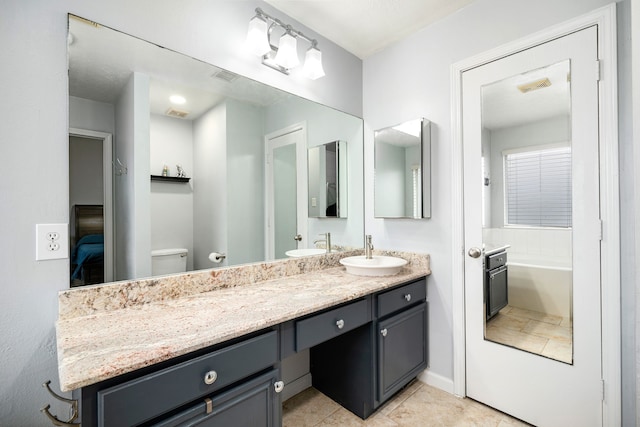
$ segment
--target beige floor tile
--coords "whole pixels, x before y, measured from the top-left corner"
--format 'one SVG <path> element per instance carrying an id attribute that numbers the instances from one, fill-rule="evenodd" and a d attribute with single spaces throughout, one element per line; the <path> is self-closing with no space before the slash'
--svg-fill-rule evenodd
<path id="1" fill-rule="evenodd" d="M 529 319 L 552 324 L 556 325 L 560 325 L 562 321 L 562 316 L 553 315 L 519 308 L 513 306 L 509 314 L 510 316 Z"/>
<path id="2" fill-rule="evenodd" d="M 571 342 L 553 340 L 549 340 L 549 341 L 543 350 L 542 355 L 557 360 L 567 363 L 572 363 L 572 346 Z"/>
<path id="3" fill-rule="evenodd" d="M 522 332 L 558 341 L 563 341 L 570 342 L 572 338 L 571 333 L 571 329 L 558 325 L 553 325 L 548 323 L 535 321 L 532 320 L 528 322 L 526 326 L 522 330 Z"/>
<path id="4" fill-rule="evenodd" d="M 393 405 L 386 405 L 371 416 L 366 420 L 362 420 L 313 388 L 306 390 L 283 404 L 283 425 L 290 427 L 301 427 L 305 426 L 324 427 L 332 426 L 347 427 L 428 427 L 433 426 L 454 427 L 458 426 L 501 427 L 523 427 L 529 425 L 471 399 L 462 399 L 438 389 L 416 381 L 410 385 L 392 399 Z M 311 407 L 318 404 L 318 408 Z"/>
<path id="5" fill-rule="evenodd" d="M 487 327 L 491 327 L 504 328 L 513 330 L 520 331 L 525 327 L 530 320 L 525 318 L 511 316 L 508 314 L 504 314 L 500 312 L 487 322 Z"/>
<path id="6" fill-rule="evenodd" d="M 423 386 L 423 383 L 417 380 L 415 380 L 408 385 L 397 394 L 390 400 L 381 407 L 380 407 L 378 411 L 384 414 L 388 414 L 396 408 L 403 402 Z"/>
<path id="7" fill-rule="evenodd" d="M 486 331 L 486 339 L 492 341 L 520 349 L 538 354 L 540 355 L 547 343 L 548 339 L 532 335 L 525 333 L 504 328 L 500 328 L 488 327 Z"/>
<path id="8" fill-rule="evenodd" d="M 310 427 L 315 426 L 339 409 L 341 409 L 341 406 L 320 392 L 313 388 L 309 388 L 304 391 L 289 399 L 283 403 L 283 427 Z"/>

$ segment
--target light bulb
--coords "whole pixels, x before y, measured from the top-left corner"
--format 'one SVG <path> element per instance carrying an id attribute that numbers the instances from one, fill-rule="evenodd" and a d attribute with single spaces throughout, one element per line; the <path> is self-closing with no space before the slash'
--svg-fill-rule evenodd
<path id="1" fill-rule="evenodd" d="M 246 46 L 249 51 L 257 56 L 261 56 L 271 51 L 271 48 L 268 39 L 268 26 L 266 21 L 260 16 L 257 15 L 250 20 L 246 41 Z"/>
<path id="2" fill-rule="evenodd" d="M 291 69 L 299 65 L 299 61 L 297 53 L 297 42 L 294 36 L 287 32 L 280 39 L 279 45 L 277 54 L 275 58 L 275 62 L 279 65 L 287 69 Z"/>
<path id="3" fill-rule="evenodd" d="M 305 57 L 305 61 L 303 69 L 304 74 L 310 79 L 315 80 L 321 77 L 325 76 L 322 64 L 322 54 L 320 50 L 313 46 L 307 50 Z"/>

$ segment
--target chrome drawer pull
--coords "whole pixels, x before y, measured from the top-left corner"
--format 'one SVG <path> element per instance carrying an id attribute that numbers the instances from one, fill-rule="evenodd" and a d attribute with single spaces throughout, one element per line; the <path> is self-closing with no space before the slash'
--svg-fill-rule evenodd
<path id="1" fill-rule="evenodd" d="M 337 329 L 342 329 L 344 327 L 344 323 L 345 323 L 343 319 L 339 319 L 341 320 L 336 321 L 336 326 L 339 328 Z"/>
<path id="2" fill-rule="evenodd" d="M 406 294 L 405 296 L 404 294 L 404 298 L 407 302 L 411 301 L 411 294 Z"/>
<path id="3" fill-rule="evenodd" d="M 217 379 L 217 372 L 213 370 L 211 370 L 205 374 L 204 379 L 205 384 L 210 385 L 214 383 Z"/>
<path id="4" fill-rule="evenodd" d="M 274 388 L 276 393 L 281 393 L 284 388 L 284 382 L 282 381 L 278 381 L 274 383 Z"/>
<path id="5" fill-rule="evenodd" d="M 388 332 L 386 328 L 384 330 L 383 328 L 380 332 L 383 337 L 386 337 L 387 336 L 387 332 Z"/>

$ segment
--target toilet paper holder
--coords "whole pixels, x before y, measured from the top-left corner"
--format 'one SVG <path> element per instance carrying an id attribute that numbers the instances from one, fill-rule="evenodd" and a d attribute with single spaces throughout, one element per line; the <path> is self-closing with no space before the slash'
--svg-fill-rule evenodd
<path id="1" fill-rule="evenodd" d="M 221 253 L 213 252 L 209 254 L 209 260 L 215 263 L 221 263 L 225 258 L 226 260 L 226 255 L 225 253 Z"/>

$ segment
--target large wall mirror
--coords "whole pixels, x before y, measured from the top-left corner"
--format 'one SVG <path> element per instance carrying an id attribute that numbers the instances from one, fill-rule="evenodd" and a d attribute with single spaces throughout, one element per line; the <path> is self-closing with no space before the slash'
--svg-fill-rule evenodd
<path id="1" fill-rule="evenodd" d="M 430 176 L 430 122 L 425 119 L 416 119 L 375 131 L 374 138 L 375 171 L 374 194 L 374 213 L 376 218 L 427 218 L 431 217 Z"/>
<path id="2" fill-rule="evenodd" d="M 309 217 L 326 218 L 336 217 L 341 218 L 347 218 L 348 201 L 347 160 L 347 141 L 335 141 L 310 148 L 308 153 Z"/>
<path id="3" fill-rule="evenodd" d="M 346 247 L 360 247 L 364 231 L 363 170 L 363 124 L 362 119 L 296 96 L 90 21 L 69 14 L 70 218 L 72 257 L 71 286 L 117 280 L 127 280 L 174 272 L 155 267 L 162 254 L 172 253 L 185 264 L 181 272 L 263 261 L 269 258 L 269 248 L 277 241 L 292 249 L 310 248 L 319 233 L 331 232 L 334 244 Z M 308 149 L 335 141 L 346 162 L 340 182 L 349 198 L 340 200 L 340 218 L 309 218 L 306 200 L 285 200 L 276 210 L 271 204 L 280 203 L 267 183 L 269 166 L 268 151 L 269 138 L 295 125 L 302 129 L 296 149 L 303 155 L 291 156 L 293 172 L 303 167 L 306 176 Z M 300 210 L 302 205 L 305 212 L 286 213 L 293 218 L 304 218 L 304 223 L 285 236 L 276 236 L 268 212 L 279 212 L 288 208 Z M 308 182 L 297 182 L 297 186 L 307 191 Z M 298 230 L 306 230 L 297 240 Z"/>

